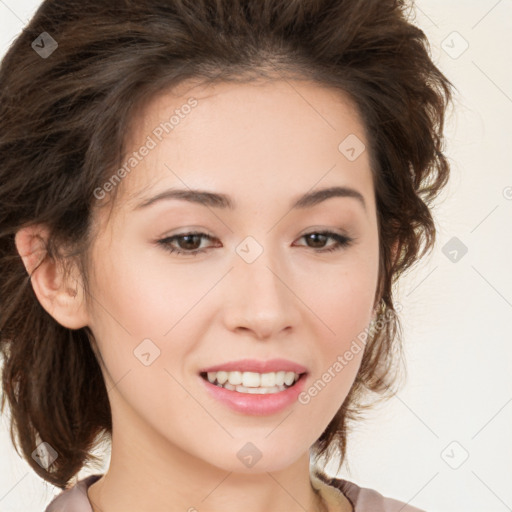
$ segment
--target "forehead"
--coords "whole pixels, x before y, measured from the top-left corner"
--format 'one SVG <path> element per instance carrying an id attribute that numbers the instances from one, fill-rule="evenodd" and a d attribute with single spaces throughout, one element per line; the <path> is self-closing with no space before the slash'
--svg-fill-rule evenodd
<path id="1" fill-rule="evenodd" d="M 363 152 L 354 162 L 346 158 L 339 146 L 346 140 L 357 140 L 363 148 L 366 142 L 364 125 L 354 104 L 344 92 L 325 87 L 309 81 L 287 80 L 261 81 L 244 83 L 224 82 L 207 85 L 182 84 L 178 87 L 154 97 L 134 116 L 126 139 L 128 148 L 125 161 L 131 157 L 140 159 L 120 184 L 118 208 L 133 209 L 145 193 L 164 185 L 218 190 L 236 198 L 239 205 L 245 200 L 277 197 L 281 191 L 286 194 L 286 200 L 310 189 L 321 179 L 321 185 L 338 184 L 357 185 L 368 192 L 372 185 L 368 152 Z M 150 148 L 142 159 L 140 154 L 145 146 Z"/>

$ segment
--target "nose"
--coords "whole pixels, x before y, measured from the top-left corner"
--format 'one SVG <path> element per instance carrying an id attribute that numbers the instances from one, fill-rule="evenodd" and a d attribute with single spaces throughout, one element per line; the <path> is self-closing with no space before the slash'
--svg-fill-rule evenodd
<path id="1" fill-rule="evenodd" d="M 300 315 L 299 307 L 301 303 L 294 288 L 293 277 L 284 262 L 280 260 L 275 252 L 266 249 L 253 261 L 249 263 L 242 257 L 235 255 L 233 268 L 226 280 L 227 299 L 224 303 L 224 323 L 229 330 L 243 332 L 258 340 L 275 339 L 296 328 Z"/>

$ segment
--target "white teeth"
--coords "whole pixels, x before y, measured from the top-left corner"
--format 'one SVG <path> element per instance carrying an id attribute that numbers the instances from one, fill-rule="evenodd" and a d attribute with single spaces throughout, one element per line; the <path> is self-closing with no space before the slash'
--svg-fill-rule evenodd
<path id="1" fill-rule="evenodd" d="M 299 379 L 299 375 L 294 372 L 288 372 L 282 371 L 265 373 L 232 371 L 230 372 L 220 371 L 218 372 L 207 372 L 207 378 L 210 383 L 214 383 L 229 390 L 235 390 L 239 392 L 254 394 L 259 394 L 276 393 L 286 389 L 285 385 L 288 387 L 292 385 Z"/>
<path id="2" fill-rule="evenodd" d="M 235 391 L 239 392 L 253 394 L 268 394 L 275 393 L 280 391 L 284 391 L 286 388 L 283 386 L 275 386 L 267 388 L 265 387 L 253 388 L 245 387 L 240 385 L 236 387 Z"/>
<path id="3" fill-rule="evenodd" d="M 280 371 L 276 373 L 276 385 L 282 385 L 284 384 L 285 376 L 286 372 L 282 371 Z"/>
<path id="4" fill-rule="evenodd" d="M 261 375 L 261 381 L 260 385 L 266 387 L 274 387 L 276 384 L 276 374 L 274 373 L 266 373 Z"/>
<path id="5" fill-rule="evenodd" d="M 295 373 L 293 372 L 286 372 L 284 380 L 284 383 L 289 386 L 293 384 L 295 380 Z"/>
<path id="6" fill-rule="evenodd" d="M 251 388 L 243 386 L 237 386 L 236 389 L 236 391 L 245 393 L 254 394 L 259 394 L 259 389 L 257 388 Z"/>
<path id="7" fill-rule="evenodd" d="M 224 371 L 220 371 L 218 372 L 217 373 L 217 377 L 216 377 L 219 384 L 225 384 L 228 380 L 228 373 Z"/>
<path id="8" fill-rule="evenodd" d="M 260 381 L 261 381 L 259 373 L 251 372 L 244 372 L 242 376 L 242 385 L 245 387 L 250 387 L 255 388 L 260 386 Z"/>
<path id="9" fill-rule="evenodd" d="M 238 385 L 242 384 L 243 380 L 242 373 L 237 371 L 232 371 L 234 372 L 227 372 L 228 374 L 228 380 L 230 384 L 235 386 Z"/>

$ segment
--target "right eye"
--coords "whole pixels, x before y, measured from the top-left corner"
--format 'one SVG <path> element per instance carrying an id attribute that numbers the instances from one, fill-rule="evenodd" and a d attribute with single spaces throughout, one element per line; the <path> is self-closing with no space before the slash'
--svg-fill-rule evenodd
<path id="1" fill-rule="evenodd" d="M 201 242 L 203 239 L 212 240 L 216 239 L 206 233 L 198 232 L 189 232 L 191 233 L 186 233 L 175 235 L 158 240 L 157 243 L 163 247 L 166 251 L 180 255 L 189 255 L 194 256 L 206 252 L 207 248 L 200 248 Z M 173 244 L 177 242 L 179 247 L 178 248 Z"/>

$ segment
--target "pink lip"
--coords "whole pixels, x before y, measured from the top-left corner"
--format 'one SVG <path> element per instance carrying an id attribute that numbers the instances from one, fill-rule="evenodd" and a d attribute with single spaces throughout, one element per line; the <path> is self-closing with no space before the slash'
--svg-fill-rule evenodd
<path id="1" fill-rule="evenodd" d="M 249 359 L 241 359 L 243 360 L 232 361 L 205 368 L 199 371 L 201 372 L 233 371 L 265 373 L 283 371 L 294 372 L 299 374 L 307 372 L 307 369 L 301 365 L 285 359 L 274 359 L 266 361 L 261 361 Z"/>
<path id="2" fill-rule="evenodd" d="M 283 391 L 270 394 L 253 394 L 243 393 L 226 389 L 213 384 L 201 377 L 199 377 L 208 392 L 212 397 L 236 411 L 244 414 L 257 415 L 271 415 L 282 411 L 291 406 L 293 403 L 298 401 L 298 397 L 305 385 L 306 375 L 302 375 L 295 383 L 295 384 Z"/>

